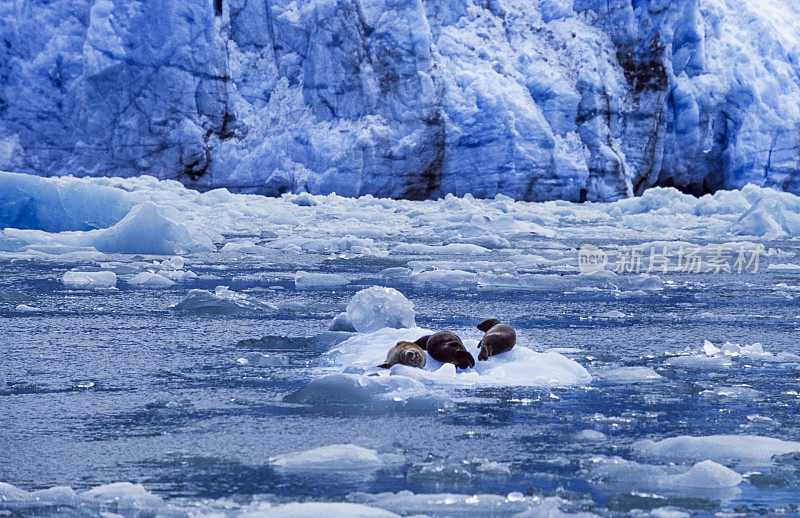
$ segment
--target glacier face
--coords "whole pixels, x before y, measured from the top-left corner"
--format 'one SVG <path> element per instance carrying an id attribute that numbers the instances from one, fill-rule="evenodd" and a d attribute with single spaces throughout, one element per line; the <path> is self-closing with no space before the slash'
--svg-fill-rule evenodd
<path id="1" fill-rule="evenodd" d="M 425 198 L 451 193 L 491 196 L 500 192 L 518 199 L 610 200 L 637 194 L 654 185 L 671 186 L 696 194 L 753 183 L 800 193 L 800 2 L 793 0 L 343 0 L 0 0 L 0 169 L 47 175 L 156 175 L 202 189 L 220 187 L 270 195 L 290 191 Z"/>

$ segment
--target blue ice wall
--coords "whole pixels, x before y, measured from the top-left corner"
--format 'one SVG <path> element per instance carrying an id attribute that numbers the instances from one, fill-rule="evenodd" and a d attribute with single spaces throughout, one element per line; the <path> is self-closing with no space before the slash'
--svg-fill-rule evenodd
<path id="1" fill-rule="evenodd" d="M 636 194 L 653 185 L 673 185 L 694 194 L 753 183 L 800 193 L 800 4 L 795 0 L 224 0 L 214 0 L 0 0 L 0 169 L 44 175 L 133 175 L 145 173 L 203 188 L 223 186 L 247 192 L 274 194 L 289 191 L 424 198 L 451 193 L 491 196 L 499 192 L 520 199 L 610 200 Z"/>

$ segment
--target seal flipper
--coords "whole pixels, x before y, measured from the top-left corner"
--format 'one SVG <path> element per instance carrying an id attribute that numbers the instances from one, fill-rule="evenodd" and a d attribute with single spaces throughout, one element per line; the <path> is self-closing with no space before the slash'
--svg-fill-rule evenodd
<path id="1" fill-rule="evenodd" d="M 498 319 L 494 318 L 490 318 L 477 325 L 478 329 L 484 332 L 488 332 L 492 327 L 501 323 Z"/>
<path id="2" fill-rule="evenodd" d="M 474 357 L 466 350 L 460 350 L 455 352 L 456 366 L 462 369 L 465 369 L 474 367 L 475 363 Z"/>
<path id="3" fill-rule="evenodd" d="M 385 364 L 378 365 L 377 368 L 391 368 L 389 367 L 393 366 L 388 363 L 383 363 Z"/>
<path id="4" fill-rule="evenodd" d="M 429 339 L 429 338 L 434 335 L 426 335 L 422 337 L 421 337 L 414 342 L 417 345 L 422 349 L 427 351 L 427 343 Z"/>

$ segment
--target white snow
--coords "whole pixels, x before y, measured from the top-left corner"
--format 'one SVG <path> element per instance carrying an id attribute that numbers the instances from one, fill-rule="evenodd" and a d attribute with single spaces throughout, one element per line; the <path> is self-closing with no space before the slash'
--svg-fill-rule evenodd
<path id="1" fill-rule="evenodd" d="M 116 286 L 117 278 L 116 273 L 109 271 L 66 271 L 62 277 L 62 281 L 65 286 L 80 288 L 112 288 Z"/>
<path id="2" fill-rule="evenodd" d="M 638 454 L 666 461 L 676 462 L 705 459 L 709 459 L 722 464 L 732 462 L 745 466 L 769 466 L 772 456 L 794 452 L 800 452 L 800 442 L 786 441 L 769 437 L 749 435 L 712 435 L 695 437 L 691 436 L 680 436 L 666 439 L 659 441 L 643 440 L 635 442 L 632 447 Z"/>
<path id="3" fill-rule="evenodd" d="M 352 444 L 334 444 L 299 452 L 294 452 L 276 456 L 270 459 L 271 464 L 281 469 L 301 471 L 310 470 L 343 471 L 362 470 L 373 470 L 381 467 L 383 462 L 376 451 Z"/>

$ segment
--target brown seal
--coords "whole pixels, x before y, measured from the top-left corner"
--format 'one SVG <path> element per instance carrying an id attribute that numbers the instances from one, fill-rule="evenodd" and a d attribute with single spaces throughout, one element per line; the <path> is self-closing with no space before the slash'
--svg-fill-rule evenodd
<path id="1" fill-rule="evenodd" d="M 414 342 L 422 348 L 426 349 L 432 358 L 443 363 L 452 363 L 462 369 L 474 367 L 475 361 L 472 355 L 467 351 L 459 337 L 453 333 L 445 331 L 441 331 L 431 335 L 427 335 L 420 338 Z"/>
<path id="2" fill-rule="evenodd" d="M 486 361 L 489 357 L 509 351 L 513 348 L 516 342 L 516 332 L 512 327 L 502 323 L 497 319 L 491 318 L 477 325 L 478 329 L 486 333 L 479 344 L 480 353 L 477 359 Z"/>
<path id="3" fill-rule="evenodd" d="M 414 343 L 404 341 L 400 341 L 393 347 L 389 351 L 387 355 L 386 363 L 378 366 L 382 368 L 388 368 L 396 364 L 401 364 L 421 368 L 425 366 L 426 362 L 426 355 L 424 351 L 421 347 Z"/>

